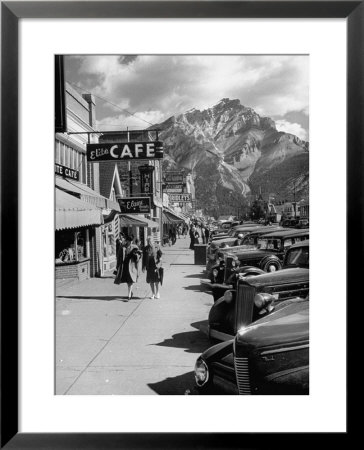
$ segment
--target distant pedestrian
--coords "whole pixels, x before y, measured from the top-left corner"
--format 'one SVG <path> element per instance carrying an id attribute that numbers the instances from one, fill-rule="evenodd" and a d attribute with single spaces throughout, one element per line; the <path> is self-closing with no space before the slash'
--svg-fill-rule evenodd
<path id="1" fill-rule="evenodd" d="M 201 225 L 201 232 L 202 244 L 205 244 L 206 243 L 205 238 L 205 229 L 203 225 Z"/>
<path id="2" fill-rule="evenodd" d="M 184 223 L 183 228 L 183 234 L 184 238 L 186 238 L 188 231 L 188 227 L 186 223 Z"/>
<path id="3" fill-rule="evenodd" d="M 131 236 L 126 237 L 126 243 L 121 248 L 121 253 L 119 257 L 121 265 L 121 271 L 119 266 L 116 277 L 114 283 L 119 284 L 126 283 L 128 287 L 128 301 L 133 297 L 133 291 L 132 293 L 133 286 L 138 280 L 140 272 L 141 253 L 137 246 L 133 244 L 133 240 Z"/>
<path id="4" fill-rule="evenodd" d="M 172 229 L 172 245 L 174 245 L 175 244 L 177 239 L 176 233 L 176 229 L 175 225 Z"/>
<path id="5" fill-rule="evenodd" d="M 169 246 L 171 246 L 173 242 L 173 231 L 171 226 L 169 229 Z"/>
<path id="6" fill-rule="evenodd" d="M 199 244 L 199 241 L 200 235 L 199 233 L 196 228 L 194 235 L 194 242 L 195 246 L 197 244 Z"/>
<path id="7" fill-rule="evenodd" d="M 195 229 L 193 225 L 192 225 L 190 229 L 190 238 L 191 242 L 190 243 L 190 247 L 188 247 L 192 250 L 194 250 L 195 238 Z"/>
<path id="8" fill-rule="evenodd" d="M 210 231 L 208 227 L 206 225 L 205 230 L 205 240 L 206 244 L 208 244 L 210 235 Z"/>
<path id="9" fill-rule="evenodd" d="M 157 298 L 155 299 L 160 299 L 159 289 L 159 285 L 161 281 L 162 256 L 162 252 L 159 247 L 155 246 L 151 237 L 148 236 L 147 245 L 144 249 L 143 254 L 143 273 L 146 269 L 147 274 L 146 277 L 146 282 L 150 284 L 151 289 L 152 293 L 150 297 L 152 299 Z"/>

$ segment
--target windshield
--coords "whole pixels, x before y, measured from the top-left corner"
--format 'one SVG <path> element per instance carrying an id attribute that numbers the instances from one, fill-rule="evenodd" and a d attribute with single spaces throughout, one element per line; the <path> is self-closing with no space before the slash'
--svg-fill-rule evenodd
<path id="1" fill-rule="evenodd" d="M 291 249 L 287 254 L 286 261 L 286 266 L 291 265 L 289 266 L 309 267 L 309 248 L 310 247 L 307 246 L 303 247 Z"/>
<path id="2" fill-rule="evenodd" d="M 268 239 L 264 239 L 260 238 L 259 240 L 258 238 L 258 247 L 259 249 L 268 250 L 279 250 L 281 247 L 281 243 L 280 239 L 274 238 Z"/>
<path id="3" fill-rule="evenodd" d="M 243 240 L 242 243 L 242 245 L 255 245 L 257 241 L 257 237 L 246 235 Z"/>

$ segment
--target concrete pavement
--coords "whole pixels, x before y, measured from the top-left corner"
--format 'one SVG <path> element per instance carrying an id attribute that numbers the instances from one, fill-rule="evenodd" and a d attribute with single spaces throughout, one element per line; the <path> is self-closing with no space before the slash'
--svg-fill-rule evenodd
<path id="1" fill-rule="evenodd" d="M 154 394 L 183 394 L 188 389 L 192 389 L 194 384 L 193 371 L 195 361 L 199 354 L 210 346 L 206 334 L 201 331 L 206 326 L 209 309 L 213 303 L 212 296 L 200 290 L 200 279 L 203 275 L 204 266 L 194 265 L 194 253 L 188 248 L 190 239 L 178 239 L 174 246 L 162 248 L 165 274 L 160 299 L 149 299 L 150 288 L 145 282 L 146 274 L 142 275 L 134 290 L 134 298 L 127 303 L 121 300 L 127 296 L 127 285 L 113 285 L 113 275 L 103 278 L 94 278 L 75 284 L 66 284 L 57 286 L 56 308 L 56 394 L 64 395 L 85 394 L 91 395 Z"/>

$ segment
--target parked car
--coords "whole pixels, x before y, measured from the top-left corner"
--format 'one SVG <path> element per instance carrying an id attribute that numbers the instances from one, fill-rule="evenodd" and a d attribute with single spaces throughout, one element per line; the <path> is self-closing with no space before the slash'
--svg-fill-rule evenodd
<path id="1" fill-rule="evenodd" d="M 297 297 L 305 297 L 309 291 L 309 268 L 288 268 L 274 273 L 254 274 L 248 275 L 237 273 L 231 276 L 236 276 L 236 281 L 231 283 L 231 289 L 227 289 L 228 285 L 225 283 L 219 286 L 220 290 L 219 294 L 224 293 L 211 307 L 208 318 L 208 333 L 210 338 L 220 340 L 227 340 L 232 338 L 241 326 L 246 326 L 271 312 L 277 304 L 285 300 Z"/>
<path id="2" fill-rule="evenodd" d="M 248 228 L 254 229 L 260 226 L 262 226 L 255 223 L 249 223 L 241 224 L 237 223 L 237 224 L 227 229 L 226 228 L 224 229 L 220 228 L 212 233 L 211 238 L 212 241 L 219 239 L 223 239 L 222 238 L 235 236 L 237 230 L 244 230 Z"/>
<path id="3" fill-rule="evenodd" d="M 229 247 L 234 246 L 234 243 L 240 234 L 245 238 L 248 234 L 253 233 L 257 233 L 250 237 L 256 237 L 254 244 L 255 246 L 257 242 L 257 237 L 265 233 L 278 230 L 283 230 L 283 228 L 277 225 L 275 226 L 260 226 L 256 225 L 244 225 L 236 227 L 231 230 L 226 237 L 218 237 L 212 241 L 220 247 L 224 247 L 229 246 Z M 254 241 L 254 239 L 250 239 L 250 242 Z M 241 243 L 244 245 L 244 242 Z"/>
<path id="4" fill-rule="evenodd" d="M 225 281 L 229 276 L 238 266 L 250 265 L 258 267 L 267 272 L 273 272 L 282 268 L 285 254 L 290 246 L 298 242 L 309 239 L 309 230 L 285 230 L 279 230 L 262 235 L 258 238 L 257 247 L 249 249 L 235 250 L 231 249 L 226 252 L 225 263 Z"/>
<path id="5" fill-rule="evenodd" d="M 283 227 L 292 228 L 297 228 L 297 227 L 299 223 L 299 218 L 286 218 L 288 219 L 284 219 L 281 224 Z"/>
<path id="6" fill-rule="evenodd" d="M 299 219 L 299 221 L 297 225 L 297 228 L 309 228 L 309 220 L 307 219 Z"/>
<path id="7" fill-rule="evenodd" d="M 195 393 L 200 394 L 281 395 L 309 394 L 309 302 L 307 298 L 297 298 L 283 302 L 269 315 L 248 326 L 241 326 L 233 339 L 218 344 L 208 349 L 200 355 L 195 364 L 195 376 L 196 386 Z"/>
<path id="8" fill-rule="evenodd" d="M 230 275 L 226 279 L 225 260 L 222 261 L 220 256 L 220 264 L 218 274 L 216 273 L 216 279 L 211 278 L 209 287 L 211 290 L 215 302 L 222 297 L 227 290 L 231 290 L 235 296 L 237 280 L 256 275 L 264 274 L 265 272 L 261 269 L 254 266 L 237 266 L 231 269 Z M 292 245 L 286 252 L 283 263 L 283 269 L 296 267 L 309 268 L 309 240 L 305 240 Z M 220 255 L 224 253 L 221 250 Z"/>

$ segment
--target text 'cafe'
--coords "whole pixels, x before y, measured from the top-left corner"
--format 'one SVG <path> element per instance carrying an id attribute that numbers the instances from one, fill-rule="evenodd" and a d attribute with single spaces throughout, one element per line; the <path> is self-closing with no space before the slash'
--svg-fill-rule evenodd
<path id="1" fill-rule="evenodd" d="M 128 143 L 120 143 L 116 144 L 112 143 L 87 144 L 87 160 L 90 162 L 111 161 L 115 160 L 152 159 L 163 159 L 163 146 L 161 142 L 130 142 Z"/>

